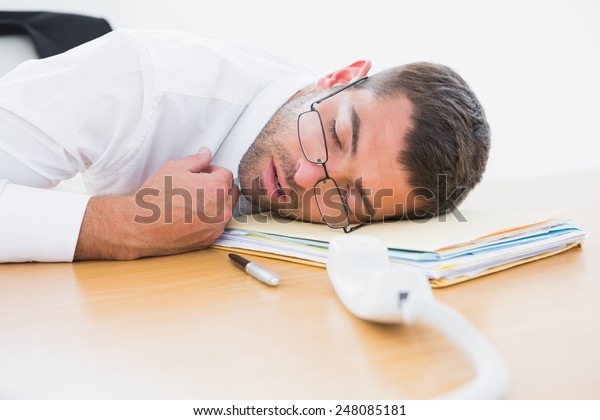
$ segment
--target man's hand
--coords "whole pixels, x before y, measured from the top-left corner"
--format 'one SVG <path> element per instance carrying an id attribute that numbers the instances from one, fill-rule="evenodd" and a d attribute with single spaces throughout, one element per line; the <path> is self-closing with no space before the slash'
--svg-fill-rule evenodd
<path id="1" fill-rule="evenodd" d="M 90 198 L 82 225 L 75 253 L 75 259 L 112 259 L 125 260 L 149 256 L 173 254 L 205 248 L 221 235 L 230 218 L 240 193 L 233 183 L 232 173 L 227 169 L 211 165 L 211 155 L 209 149 L 201 149 L 199 153 L 166 163 L 144 183 L 134 196 L 98 196 Z"/>

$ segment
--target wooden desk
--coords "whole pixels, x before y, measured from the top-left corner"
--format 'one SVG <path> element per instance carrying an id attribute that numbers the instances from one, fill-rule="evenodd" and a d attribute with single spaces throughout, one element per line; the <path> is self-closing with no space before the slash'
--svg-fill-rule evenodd
<path id="1" fill-rule="evenodd" d="M 71 264 L 8 264 L 0 266 L 0 397 L 5 398 L 327 399 L 395 399 L 432 397 L 469 379 L 472 372 L 467 361 L 442 338 L 427 328 L 373 325 L 352 317 L 340 304 L 323 269 L 264 259 L 256 259 L 281 274 L 284 283 L 277 288 L 265 287 L 233 266 L 223 251 L 208 250 L 181 255 L 128 262 L 87 262 Z M 472 207 L 482 203 L 522 209 L 575 206 L 576 223 L 592 233 L 584 248 L 436 292 L 436 297 L 460 311 L 495 344 L 508 363 L 512 379 L 508 398 L 600 398 L 600 202 L 597 197 L 600 171 L 499 185 L 482 185 L 466 203 Z"/>

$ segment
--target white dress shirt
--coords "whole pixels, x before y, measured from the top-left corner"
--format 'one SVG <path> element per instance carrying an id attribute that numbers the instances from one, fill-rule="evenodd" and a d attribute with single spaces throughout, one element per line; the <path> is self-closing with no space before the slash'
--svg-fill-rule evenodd
<path id="1" fill-rule="evenodd" d="M 316 80 L 310 70 L 268 52 L 245 44 L 174 32 L 119 30 L 58 56 L 25 62 L 0 80 L 0 262 L 41 261 L 72 261 L 84 212 L 91 194 L 131 194 L 166 161 L 194 153 L 203 146 L 213 150 L 213 164 L 227 167 L 237 176 L 238 163 L 249 146 L 275 111 L 299 90 Z M 82 183 L 69 191 L 56 190 L 56 185 L 79 174 Z"/>

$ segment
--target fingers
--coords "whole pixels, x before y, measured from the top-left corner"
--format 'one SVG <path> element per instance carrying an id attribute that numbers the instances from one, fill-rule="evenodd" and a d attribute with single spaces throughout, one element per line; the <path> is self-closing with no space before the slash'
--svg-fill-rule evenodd
<path id="1" fill-rule="evenodd" d="M 205 174 L 209 174 L 217 178 L 223 179 L 225 182 L 229 183 L 233 182 L 233 176 L 232 172 L 228 169 L 224 167 L 213 165 L 209 165 L 209 166 L 204 172 Z"/>
<path id="2" fill-rule="evenodd" d="M 134 236 L 143 238 L 139 256 L 156 255 L 163 255 L 203 248 L 209 245 L 220 236 L 231 218 L 240 193 L 233 181 L 233 173 L 226 168 L 211 164 L 211 154 L 209 149 L 201 149 L 198 153 L 165 163 L 157 172 L 147 179 L 135 198 L 135 204 L 144 212 L 141 217 L 149 217 L 146 211 L 151 210 L 153 222 L 138 222 L 136 226 L 142 233 Z"/>
<path id="3" fill-rule="evenodd" d="M 239 198 L 240 194 L 239 188 L 234 184 L 232 182 L 232 187 L 230 191 L 232 199 L 232 201 L 231 205 L 234 206 L 237 202 Z"/>
<path id="4" fill-rule="evenodd" d="M 240 192 L 234 181 L 232 172 L 228 169 L 223 167 L 211 165 L 207 172 L 199 174 L 194 174 L 200 185 L 209 185 L 216 190 L 221 190 L 225 192 L 226 204 L 226 207 L 231 210 L 235 205 L 239 198 Z"/>
<path id="5" fill-rule="evenodd" d="M 199 174 L 211 174 L 224 180 L 229 183 L 233 180 L 233 173 L 227 168 L 210 164 L 212 157 L 211 151 L 207 148 L 201 148 L 196 154 L 187 156 L 183 158 L 170 162 L 177 167 L 177 169 Z"/>
<path id="6" fill-rule="evenodd" d="M 194 173 L 200 173 L 208 170 L 212 157 L 211 151 L 207 148 L 203 147 L 195 154 L 184 157 L 173 162 L 180 168 L 180 169 Z"/>

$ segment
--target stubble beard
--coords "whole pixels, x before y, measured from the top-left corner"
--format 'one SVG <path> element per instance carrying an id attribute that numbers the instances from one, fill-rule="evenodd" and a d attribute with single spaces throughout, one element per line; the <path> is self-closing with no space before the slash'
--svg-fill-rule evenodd
<path id="1" fill-rule="evenodd" d="M 303 212 L 301 203 L 306 203 L 307 194 L 305 190 L 294 181 L 295 163 L 293 159 L 288 153 L 285 140 L 285 133 L 296 133 L 295 127 L 298 114 L 313 100 L 315 95 L 308 94 L 287 102 L 274 114 L 245 153 L 240 162 L 238 172 L 241 192 L 253 205 L 258 207 L 260 212 L 276 212 L 282 216 L 302 219 Z M 263 173 L 272 156 L 277 164 L 280 177 L 284 175 L 289 191 L 284 191 L 287 200 L 283 202 L 271 201 L 264 184 Z"/>

